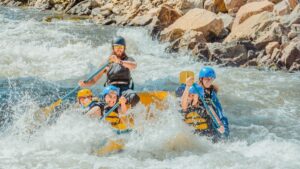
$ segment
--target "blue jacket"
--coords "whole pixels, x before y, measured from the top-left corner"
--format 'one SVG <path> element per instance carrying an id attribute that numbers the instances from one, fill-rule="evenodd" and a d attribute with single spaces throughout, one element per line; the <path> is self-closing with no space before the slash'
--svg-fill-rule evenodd
<path id="1" fill-rule="evenodd" d="M 217 96 L 217 93 L 213 90 L 211 94 L 211 99 L 214 106 L 216 110 L 217 115 L 223 124 L 225 129 L 225 133 L 223 135 L 226 137 L 228 137 L 230 132 L 229 127 L 229 123 L 227 118 L 224 114 L 224 112 L 222 108 L 222 106 Z M 175 92 L 177 97 L 181 97 L 183 93 L 185 88 L 185 84 L 181 84 L 176 90 Z M 198 91 L 200 88 L 200 91 L 199 91 L 203 99 L 204 97 L 204 90 L 202 86 L 197 85 L 198 87 Z M 218 128 L 217 127 L 213 122 L 214 128 Z"/>

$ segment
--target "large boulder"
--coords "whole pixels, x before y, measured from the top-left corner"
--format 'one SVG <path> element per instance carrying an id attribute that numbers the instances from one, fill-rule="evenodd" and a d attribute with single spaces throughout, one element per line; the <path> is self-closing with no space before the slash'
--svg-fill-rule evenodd
<path id="1" fill-rule="evenodd" d="M 163 5 L 157 9 L 155 14 L 150 25 L 149 26 L 151 30 L 151 33 L 152 37 L 157 37 L 163 29 L 164 29 L 173 23 L 179 18 L 182 16 L 181 12 L 168 5 Z"/>
<path id="2" fill-rule="evenodd" d="M 225 42 L 227 42 L 239 40 L 251 40 L 256 44 L 258 48 L 262 48 L 270 42 L 275 41 L 280 41 L 281 38 L 284 33 L 283 26 L 277 21 L 280 20 L 274 16 L 276 15 L 270 12 L 264 12 L 259 14 L 258 14 L 251 17 L 247 19 L 247 20 L 235 27 L 235 30 L 231 30 L 233 31 L 228 35 L 224 41 Z"/>
<path id="3" fill-rule="evenodd" d="M 265 1 L 257 2 L 252 2 L 242 6 L 238 11 L 236 15 L 236 17 L 233 24 L 232 30 L 234 31 L 236 30 L 238 25 L 242 24 L 245 20 L 252 16 L 260 13 L 265 11 L 269 11 L 272 12 L 273 10 L 274 4 L 266 0 Z"/>
<path id="4" fill-rule="evenodd" d="M 254 44 L 255 44 L 257 48 L 261 49 L 265 47 L 269 42 L 276 41 L 281 41 L 282 44 L 284 44 L 284 42 L 282 42 L 282 37 L 285 36 L 285 28 L 278 22 L 273 22 L 271 25 L 267 26 L 264 28 L 262 28 L 260 32 L 257 32 L 257 34 L 253 34 Z"/>
<path id="5" fill-rule="evenodd" d="M 207 43 L 209 49 L 210 57 L 210 61 L 215 61 L 218 63 L 223 64 L 229 66 L 240 66 L 244 64 L 256 57 L 256 49 L 252 43 L 251 41 L 232 41 L 234 42 L 224 43 Z"/>
<path id="6" fill-rule="evenodd" d="M 202 32 L 206 38 L 209 38 L 212 34 L 216 36 L 217 36 L 222 32 L 223 28 L 223 21 L 215 14 L 209 11 L 203 9 L 195 8 L 186 13 L 185 15 L 176 20 L 173 24 L 166 28 L 161 32 L 161 35 L 164 36 L 177 29 L 179 29 L 185 31 L 192 30 L 200 32 Z"/>
<path id="7" fill-rule="evenodd" d="M 205 43 L 206 41 L 206 40 L 202 32 L 198 32 L 193 30 L 188 30 L 190 31 L 186 31 L 183 35 L 180 40 L 179 46 L 180 50 L 185 51 L 189 50 L 193 50 L 198 43 Z"/>

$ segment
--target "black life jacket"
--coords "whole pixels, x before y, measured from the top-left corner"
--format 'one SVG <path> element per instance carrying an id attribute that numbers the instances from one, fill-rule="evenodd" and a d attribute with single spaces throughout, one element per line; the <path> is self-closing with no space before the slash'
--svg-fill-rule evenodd
<path id="1" fill-rule="evenodd" d="M 109 84 L 116 81 L 121 82 L 125 82 L 129 85 L 130 82 L 132 78 L 131 79 L 131 74 L 130 70 L 122 65 L 115 63 L 111 63 L 107 72 L 107 82 L 105 83 Z M 130 58 L 125 55 L 125 57 L 120 60 L 124 61 L 132 59 Z"/>

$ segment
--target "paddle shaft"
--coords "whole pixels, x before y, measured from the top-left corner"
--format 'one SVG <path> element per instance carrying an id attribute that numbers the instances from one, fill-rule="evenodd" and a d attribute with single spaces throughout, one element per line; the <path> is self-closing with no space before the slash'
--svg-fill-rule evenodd
<path id="1" fill-rule="evenodd" d="M 218 129 L 220 126 L 217 120 L 211 111 L 209 107 L 206 103 L 204 98 L 202 96 L 200 92 L 196 86 L 194 82 L 193 86 L 198 94 L 200 99 L 202 102 L 205 108 L 212 118 L 214 122 Z"/>
<path id="2" fill-rule="evenodd" d="M 103 66 L 96 71 L 88 77 L 88 79 L 83 82 L 87 82 L 91 80 L 104 69 L 109 65 L 109 62 L 106 62 Z M 71 91 L 63 97 L 60 99 L 63 101 L 66 99 L 75 92 L 80 89 L 80 87 L 78 84 L 77 87 L 76 87 Z"/>
<path id="3" fill-rule="evenodd" d="M 120 103 L 119 102 L 115 104 L 109 111 L 104 114 L 103 115 L 100 119 L 100 121 L 105 118 L 112 112 L 117 108 L 119 107 Z"/>

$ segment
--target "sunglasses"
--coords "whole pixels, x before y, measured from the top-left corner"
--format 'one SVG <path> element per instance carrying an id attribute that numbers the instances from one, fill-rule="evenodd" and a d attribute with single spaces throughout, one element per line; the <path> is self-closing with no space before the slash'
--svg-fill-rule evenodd
<path id="1" fill-rule="evenodd" d="M 113 48 L 118 50 L 119 49 L 124 49 L 126 47 L 122 45 L 114 45 Z"/>

